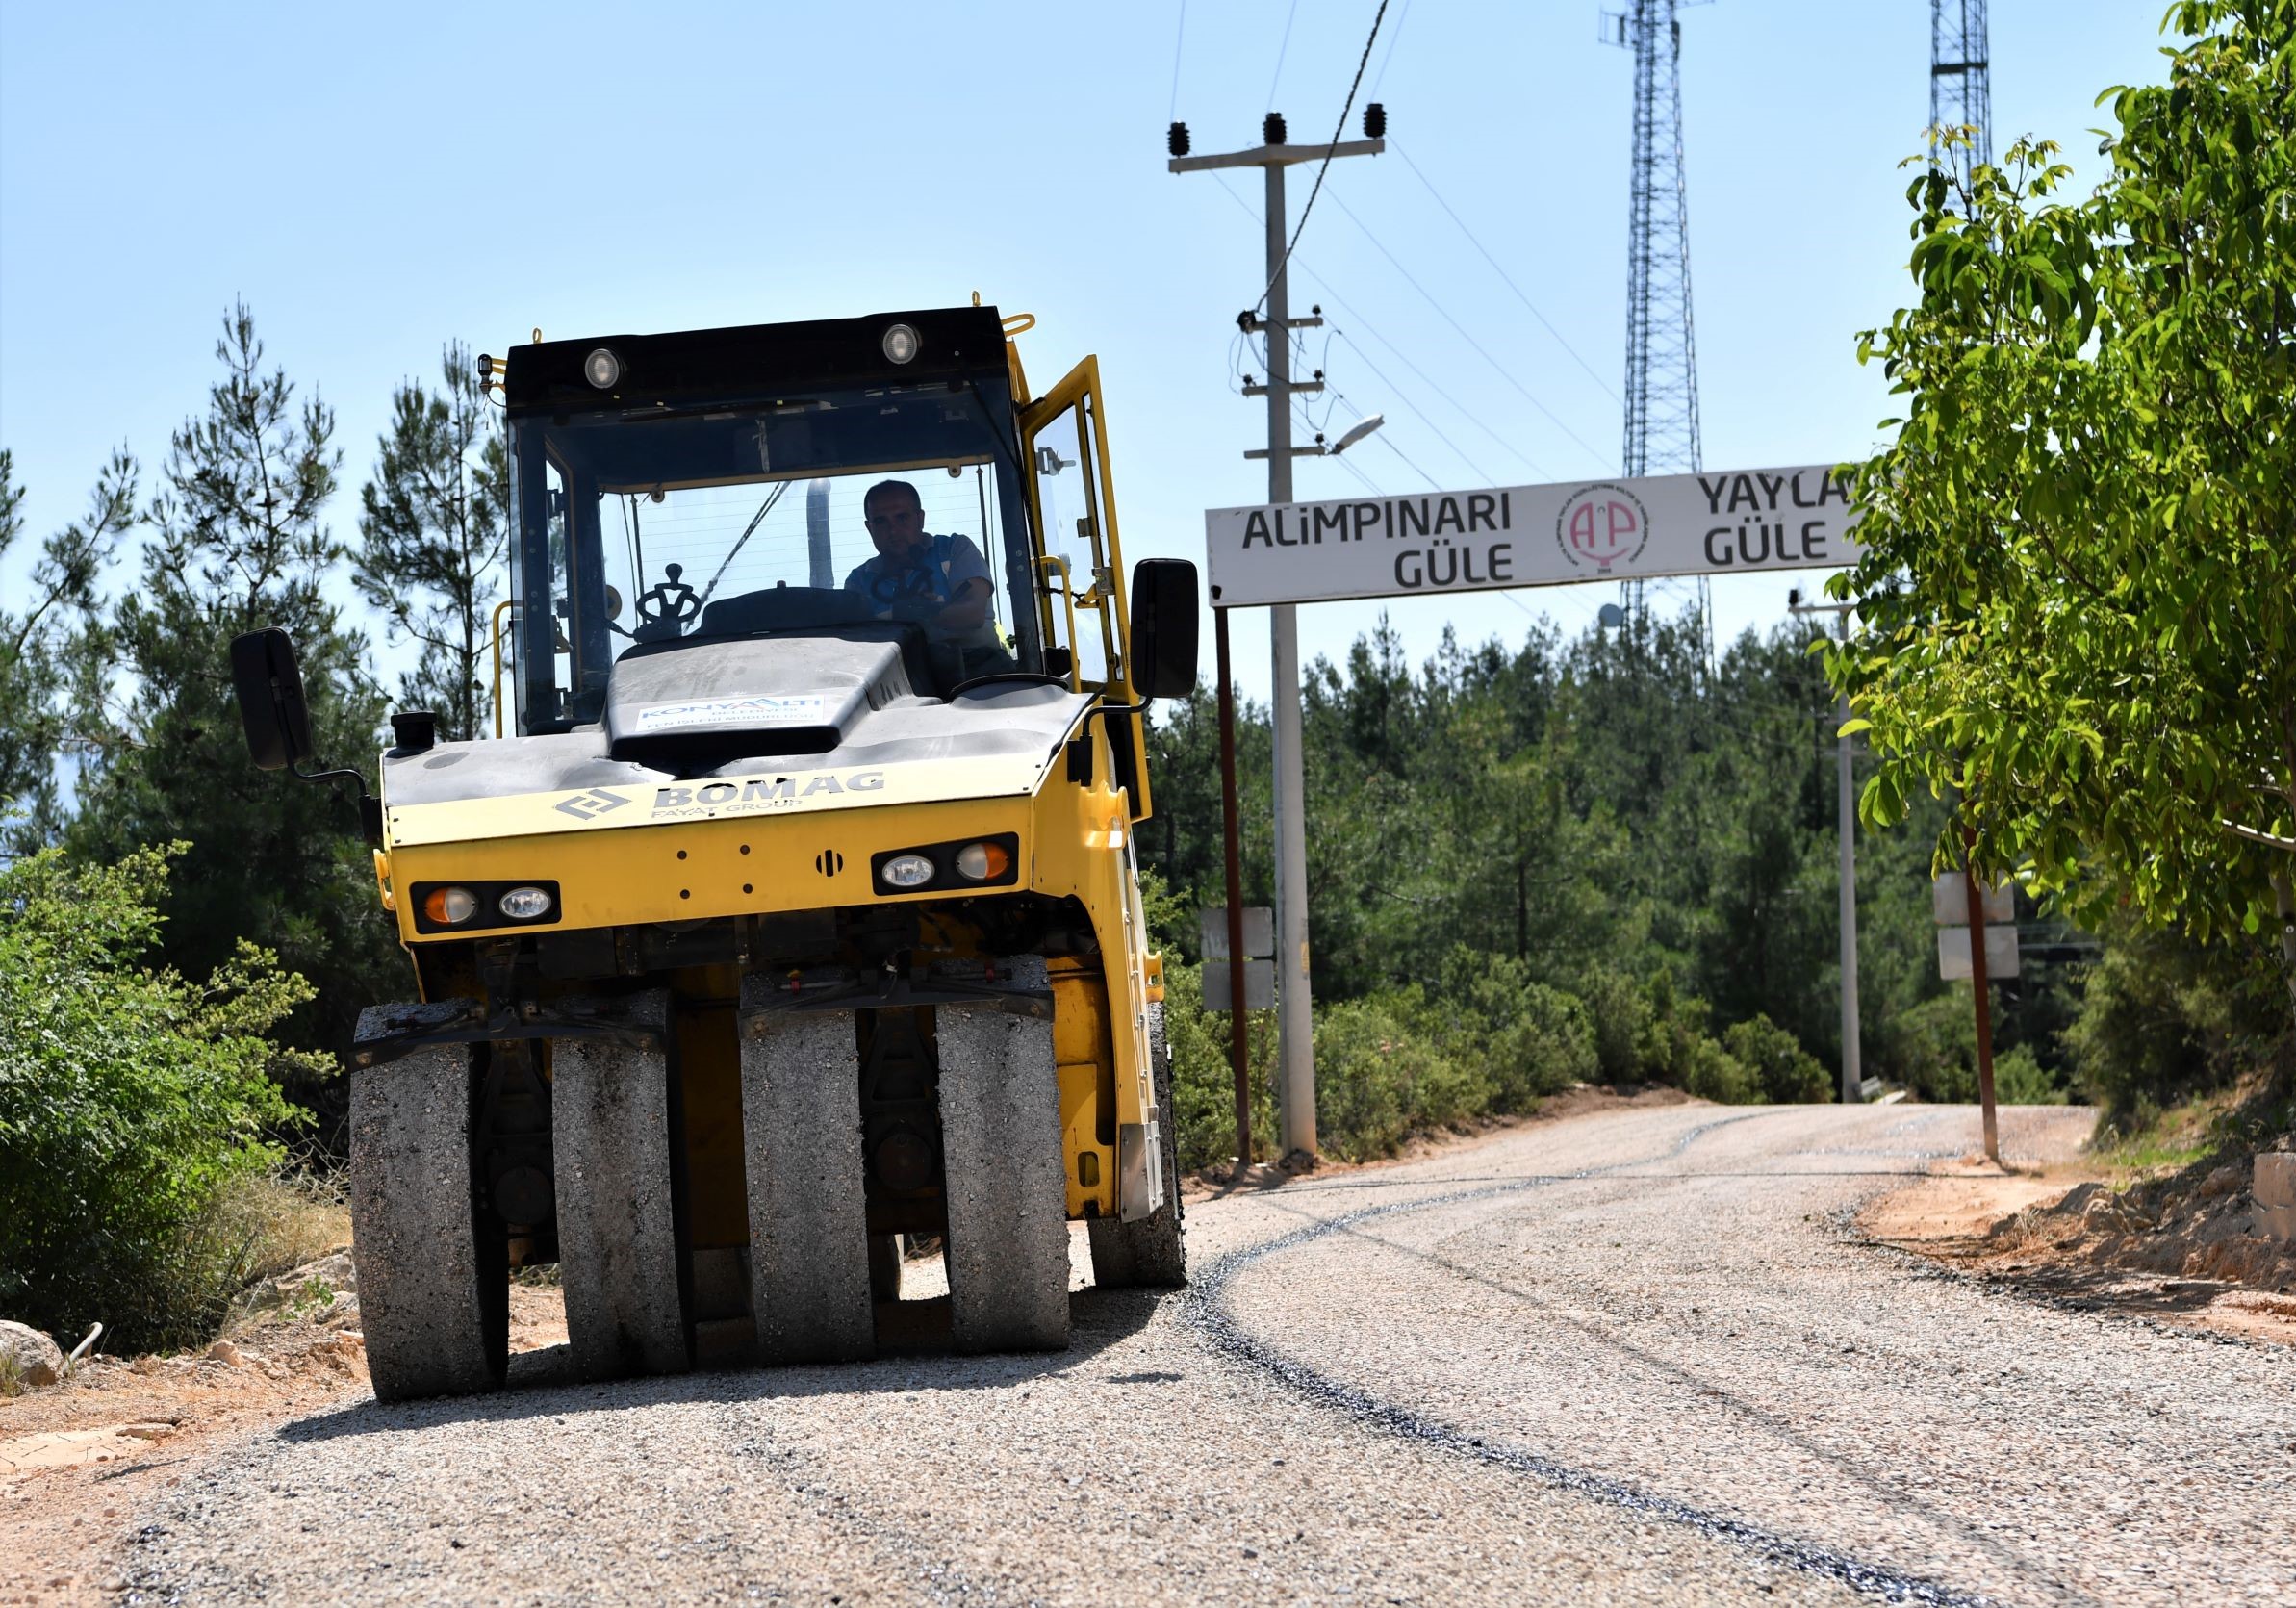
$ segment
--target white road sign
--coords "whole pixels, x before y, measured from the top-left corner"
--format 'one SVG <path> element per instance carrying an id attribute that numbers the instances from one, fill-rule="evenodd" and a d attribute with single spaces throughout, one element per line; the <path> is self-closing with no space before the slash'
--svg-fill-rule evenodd
<path id="1" fill-rule="evenodd" d="M 1861 555 L 1846 480 L 1828 466 L 1806 466 L 1209 510 L 1206 515 L 1209 580 L 1212 606 L 1229 607 L 1750 571 L 1849 567 Z"/>
<path id="2" fill-rule="evenodd" d="M 1955 871 L 1932 878 L 1933 919 L 1938 926 L 1966 926 L 1968 922 L 1967 884 L 1962 873 Z M 2014 883 L 2004 882 L 1995 886 L 1980 887 L 1981 916 L 1987 927 L 2010 925 L 2015 921 Z"/>
<path id="3" fill-rule="evenodd" d="M 2020 954 L 2018 932 L 2014 926 L 1986 926 L 1984 951 L 1989 982 L 2015 981 L 2019 973 Z M 1948 981 L 1973 978 L 1969 927 L 1963 926 L 1936 928 L 1940 978 Z"/>

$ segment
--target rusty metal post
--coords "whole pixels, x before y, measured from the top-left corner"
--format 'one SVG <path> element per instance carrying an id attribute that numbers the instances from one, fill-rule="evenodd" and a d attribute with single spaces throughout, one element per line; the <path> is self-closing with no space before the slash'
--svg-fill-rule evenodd
<path id="1" fill-rule="evenodd" d="M 1976 834 L 1973 827 L 1963 825 L 1965 891 L 1967 902 L 1984 1149 L 1987 1159 L 2000 1165 L 1990 1012 L 1989 984 L 1984 942 L 1985 927 L 1982 897 L 1974 870 Z"/>
<path id="2" fill-rule="evenodd" d="M 1240 1183 L 1251 1163 L 1251 1118 L 1248 1075 L 1248 1026 L 1245 1013 L 1246 991 L 1236 744 L 1235 689 L 1231 672 L 1230 640 L 1227 610 L 1214 608 L 1224 856 L 1224 867 L 1230 984 L 1229 1018 L 1231 1061 L 1236 1100 L 1237 1158 L 1234 1180 Z"/>

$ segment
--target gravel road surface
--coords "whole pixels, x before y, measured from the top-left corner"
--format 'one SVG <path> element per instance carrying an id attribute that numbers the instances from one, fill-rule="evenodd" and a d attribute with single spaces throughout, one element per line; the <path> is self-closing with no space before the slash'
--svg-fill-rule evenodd
<path id="1" fill-rule="evenodd" d="M 899 1357 L 860 1366 L 783 1369 L 596 1386 L 570 1384 L 562 1349 L 515 1360 L 512 1390 L 492 1398 L 382 1407 L 361 1398 L 235 1444 L 142 1516 L 124 1571 L 132 1601 L 1045 1603 L 2003 1602 L 2296 1602 L 2296 1352 L 2030 1303 L 1855 1241 L 1848 1215 L 1872 1195 L 1977 1144 L 1967 1109 L 1671 1107 L 1543 1123 L 1410 1165 L 1339 1175 L 1190 1207 L 1191 1291 L 1172 1296 L 1078 1289 L 1069 1352 L 1038 1358 Z M 2087 1112 L 2004 1112 L 2009 1155 L 2064 1157 L 2085 1132 Z"/>

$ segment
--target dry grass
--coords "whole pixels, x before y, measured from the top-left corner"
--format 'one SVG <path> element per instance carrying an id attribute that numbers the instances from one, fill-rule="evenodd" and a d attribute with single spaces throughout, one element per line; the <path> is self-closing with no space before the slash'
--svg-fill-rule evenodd
<path id="1" fill-rule="evenodd" d="M 242 1247 L 236 1263 L 242 1286 L 280 1275 L 350 1243 L 350 1220 L 343 1190 L 336 1181 L 300 1170 L 282 1169 L 236 1183 L 218 1203 L 209 1228 L 221 1241 Z"/>

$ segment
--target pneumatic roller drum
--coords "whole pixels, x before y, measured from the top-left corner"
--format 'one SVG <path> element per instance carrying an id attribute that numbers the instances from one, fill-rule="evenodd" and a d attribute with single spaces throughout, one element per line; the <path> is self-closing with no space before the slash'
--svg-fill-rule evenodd
<path id="1" fill-rule="evenodd" d="M 608 1008 L 633 1030 L 625 1036 L 563 1036 L 552 1041 L 552 1151 L 561 1274 L 570 1346 L 575 1371 L 585 1381 L 680 1372 L 691 1366 L 690 1333 L 683 1300 L 674 1152 L 682 1139 L 673 1119 L 673 1006 L 668 990 L 655 989 L 611 1002 L 575 1000 L 561 1003 L 574 1013 L 602 1015 Z"/>
<path id="2" fill-rule="evenodd" d="M 947 1195 L 946 1254 L 955 1348 L 968 1353 L 1059 1349 L 1068 1343 L 1068 1237 L 1058 1080 L 1050 1009 L 1023 1015 L 1033 1002 L 1014 1000 L 935 1008 L 939 1094 Z M 1010 962 L 1012 983 L 1025 991 L 1047 988 L 1042 959 L 1022 957 Z"/>
<path id="3" fill-rule="evenodd" d="M 508 1241 L 501 1225 L 480 1210 L 473 1177 L 472 1139 L 476 1052 L 467 1043 L 431 1046 L 350 1074 L 349 1190 L 361 1319 L 370 1378 L 377 1399 L 385 1402 L 488 1391 L 501 1386 L 507 1362 Z M 381 1033 L 389 1008 L 375 1008 L 362 1017 L 361 1036 L 372 1021 Z"/>
<path id="4" fill-rule="evenodd" d="M 766 978 L 744 979 L 740 1031 L 744 1151 L 748 1196 L 752 1300 L 760 1360 L 769 1365 L 865 1360 L 875 1354 L 871 1239 L 867 1226 L 855 1023 L 848 1011 L 783 1009 Z"/>
<path id="5" fill-rule="evenodd" d="M 1186 1284 L 1183 1215 L 1177 1155 L 1177 1125 L 1172 1097 L 1172 1062 L 1164 1027 L 1164 1006 L 1159 1002 L 1146 1007 L 1146 1033 L 1159 1127 L 1158 1146 L 1161 1161 L 1164 1201 L 1151 1213 L 1134 1222 L 1106 1217 L 1090 1219 L 1086 1228 L 1097 1288 L 1180 1288 Z"/>

